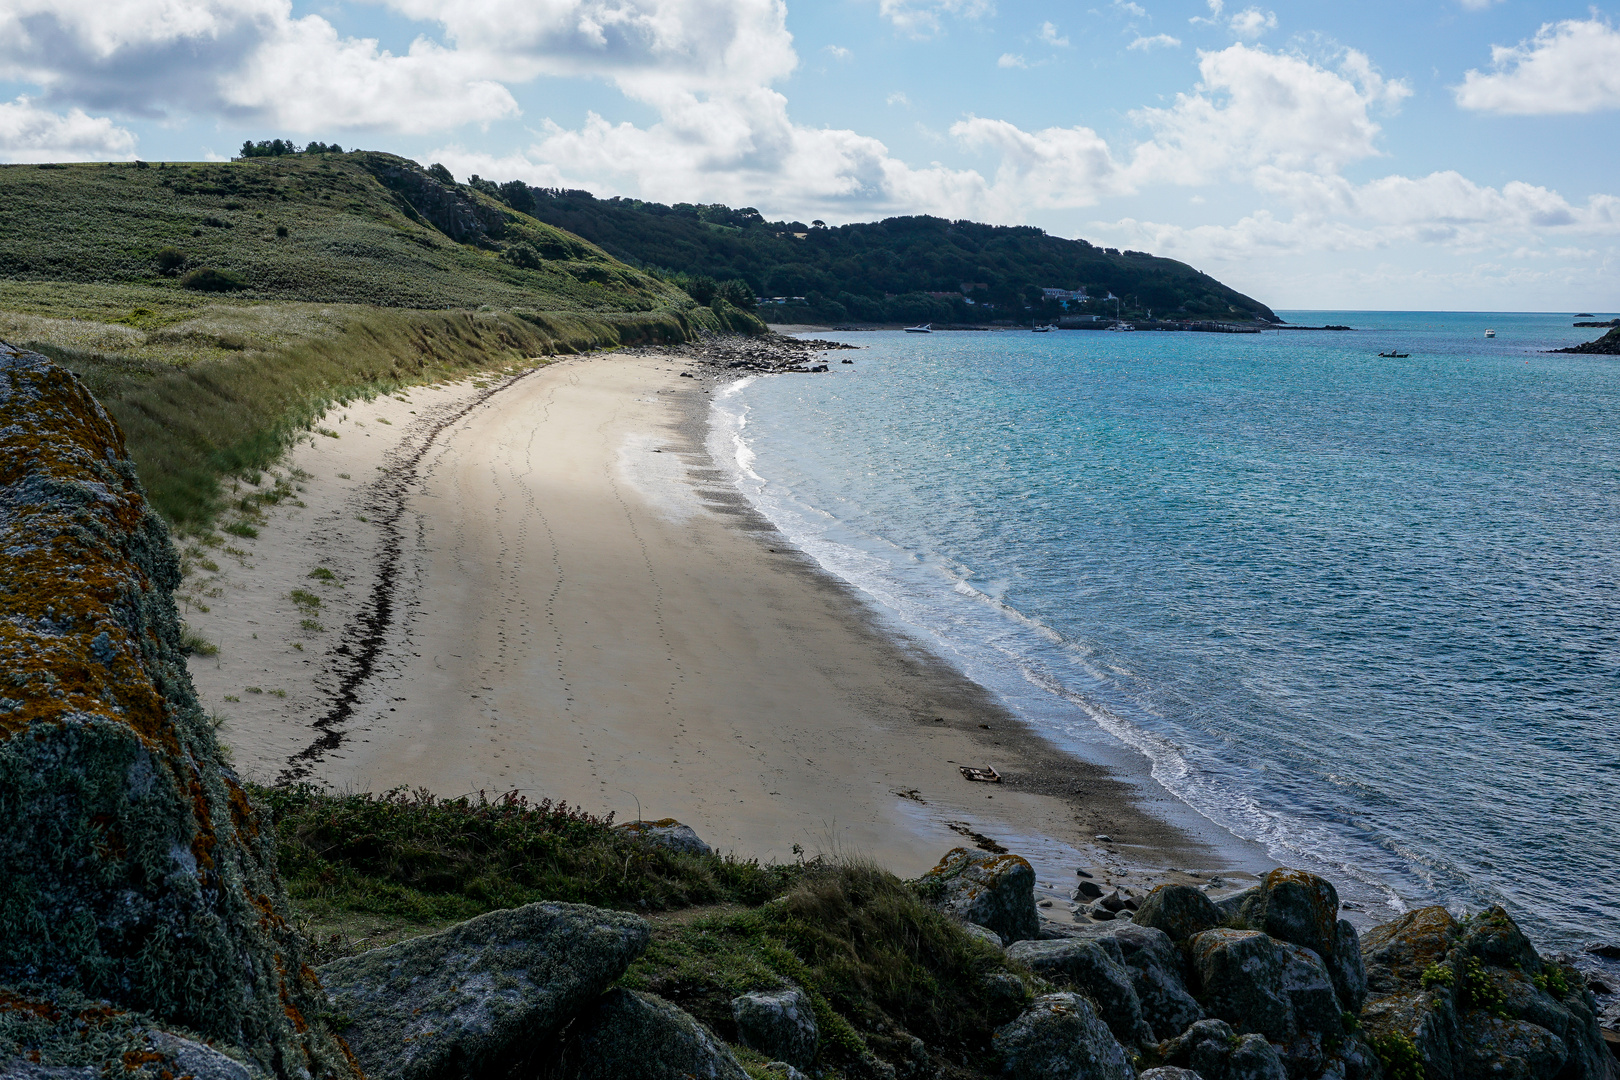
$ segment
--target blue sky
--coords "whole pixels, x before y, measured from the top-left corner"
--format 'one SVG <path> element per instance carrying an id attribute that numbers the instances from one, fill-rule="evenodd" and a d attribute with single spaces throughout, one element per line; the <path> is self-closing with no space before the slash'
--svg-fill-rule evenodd
<path id="1" fill-rule="evenodd" d="M 1123 0 L 1089 4 L 990 0 L 0 0 L 0 160 L 198 159 L 230 156 L 245 138 L 321 139 L 445 163 L 453 172 L 657 199 L 753 205 L 768 216 L 845 222 L 913 212 L 1024 225 L 1184 259 L 1277 307 L 1604 310 L 1620 306 L 1620 31 L 1607 8 L 1520 0 L 1361 3 Z"/>

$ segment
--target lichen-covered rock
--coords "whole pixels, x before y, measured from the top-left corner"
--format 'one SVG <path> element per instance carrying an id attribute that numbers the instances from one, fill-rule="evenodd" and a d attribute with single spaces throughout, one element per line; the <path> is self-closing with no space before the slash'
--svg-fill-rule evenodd
<path id="1" fill-rule="evenodd" d="M 819 1045 L 819 1035 L 810 998 L 796 987 L 781 991 L 747 993 L 732 1000 L 731 1007 L 741 1043 L 770 1057 L 782 1060 L 802 1069 L 808 1069 L 814 1061 Z"/>
<path id="2" fill-rule="evenodd" d="M 1314 951 L 1279 940 L 1257 931 L 1217 929 L 1197 935 L 1188 942 L 1193 966 L 1198 974 L 1205 1004 L 1209 1013 L 1232 1024 L 1238 1031 L 1258 1033 L 1277 1046 L 1292 1077 L 1314 1076 L 1325 1064 L 1330 1046 L 1345 1036 L 1341 1008 L 1327 969 Z"/>
<path id="3" fill-rule="evenodd" d="M 963 923 L 963 930 L 970 935 L 986 942 L 999 949 L 1004 949 L 1006 944 L 999 934 L 987 927 L 971 922 Z"/>
<path id="4" fill-rule="evenodd" d="M 1188 1069 L 1171 1066 L 1160 1066 L 1146 1070 L 1139 1074 L 1138 1080 L 1205 1080 L 1199 1073 Z"/>
<path id="5" fill-rule="evenodd" d="M 1135 1073 L 1125 1052 L 1085 997 L 1067 992 L 1041 996 L 1020 1017 L 995 1031 L 993 1045 L 1002 1062 L 1003 1074 L 1016 1080 L 1134 1080 Z"/>
<path id="6" fill-rule="evenodd" d="M 1504 910 L 1496 906 L 1459 923 L 1440 907 L 1417 910 L 1369 931 L 1362 949 L 1372 993 L 1360 1018 L 1371 1042 L 1388 1058 L 1415 1059 L 1424 1069 L 1425 1080 L 1471 1080 L 1475 1077 L 1532 1076 L 1556 1059 L 1565 1080 L 1609 1080 L 1616 1075 L 1615 1061 L 1603 1043 L 1595 999 L 1575 969 L 1541 958 Z"/>
<path id="7" fill-rule="evenodd" d="M 1426 969 L 1444 964 L 1459 935 L 1457 922 L 1444 907 L 1432 906 L 1408 912 L 1389 923 L 1372 928 L 1362 942 L 1361 947 L 1370 990 L 1376 994 L 1417 988 Z"/>
<path id="8" fill-rule="evenodd" d="M 1120 948 L 1112 938 L 1067 938 L 1058 940 L 1020 941 L 1009 947 L 1007 957 L 1050 981 L 1082 991 L 1097 1003 L 1099 1014 L 1119 1042 L 1127 1044 L 1146 1044 L 1154 1041 L 1152 1029 L 1145 1020 Z"/>
<path id="9" fill-rule="evenodd" d="M 1304 871 L 1279 868 L 1268 873 L 1239 909 L 1238 920 L 1249 929 L 1262 931 L 1275 938 L 1312 950 L 1325 964 L 1344 1010 L 1359 1012 L 1366 997 L 1367 985 L 1357 932 L 1349 922 L 1338 918 L 1339 900 L 1335 887 L 1327 880 Z"/>
<path id="10" fill-rule="evenodd" d="M 1430 991 L 1415 989 L 1375 995 L 1369 999 L 1360 1017 L 1360 1022 L 1373 1046 L 1383 1046 L 1387 1055 L 1415 1056 L 1423 1071 L 1424 1080 L 1460 1080 L 1457 1052 L 1460 1036 L 1452 994 L 1442 986 Z"/>
<path id="11" fill-rule="evenodd" d="M 282 916 L 286 900 L 274 866 L 273 838 L 222 758 L 187 674 L 172 593 L 181 576 L 163 521 L 149 508 L 116 424 L 73 375 L 41 356 L 0 345 L 0 867 L 0 982 L 52 982 L 238 1046 L 263 1068 L 287 1076 L 351 1074 L 342 1046 L 310 1019 L 324 1004 L 298 939 Z"/>
<path id="12" fill-rule="evenodd" d="M 1153 890 L 1141 903 L 1133 919 L 1135 925 L 1155 928 L 1162 931 L 1173 941 L 1181 941 L 1222 924 L 1222 918 L 1214 903 L 1201 890 L 1183 885 L 1163 885 Z"/>
<path id="13" fill-rule="evenodd" d="M 956 848 L 946 854 L 936 866 L 919 879 L 919 886 L 942 910 L 966 922 L 976 923 L 989 928 L 1008 943 L 1037 938 L 1041 929 L 1034 897 L 1035 873 L 1030 864 L 1018 855 L 994 854 L 967 848 Z"/>
<path id="14" fill-rule="evenodd" d="M 1463 1076 L 1500 1080 L 1538 1080 L 1555 1077 L 1568 1059 L 1568 1046 L 1548 1029 L 1522 1020 L 1506 1019 L 1475 1010 L 1464 1020 L 1462 1036 Z"/>
<path id="15" fill-rule="evenodd" d="M 1168 1065 L 1192 1070 L 1204 1080 L 1287 1080 L 1288 1074 L 1276 1049 L 1262 1035 L 1251 1033 L 1239 1036 L 1226 1022 L 1214 1019 L 1197 1022 L 1181 1035 L 1159 1048 L 1161 1059 Z"/>
<path id="16" fill-rule="evenodd" d="M 1143 1016 L 1160 1041 L 1176 1036 L 1204 1017 L 1204 1011 L 1186 986 L 1184 956 L 1164 932 L 1156 928 L 1139 926 L 1128 923 L 1115 923 L 1104 932 L 1119 948 L 1141 1007 Z"/>
<path id="17" fill-rule="evenodd" d="M 418 1080 L 485 1076 L 507 1065 L 587 1008 L 646 949 L 649 925 L 637 916 L 575 904 L 535 903 L 520 908 L 491 912 L 445 930 L 325 964 L 319 970 L 334 1014 L 345 1019 L 344 1037 L 368 1076 Z"/>
<path id="18" fill-rule="evenodd" d="M 171 1080 L 180 1076 L 197 1080 L 265 1080 L 267 1073 L 200 1041 L 193 1033 L 167 1030 L 149 1015 L 117 1008 L 107 1001 L 91 999 L 62 987 L 33 986 L 0 988 L 0 1080 L 90 1080 L 103 1076 L 116 1076 L 131 1080 Z"/>
<path id="19" fill-rule="evenodd" d="M 649 844 L 685 854 L 698 855 L 710 855 L 713 851 L 699 836 L 694 829 L 671 817 L 654 821 L 637 821 L 624 823 L 616 827 Z"/>
<path id="20" fill-rule="evenodd" d="M 579 1020 L 579 1028 L 565 1052 L 562 1074 L 567 1080 L 748 1080 L 747 1074 L 730 1050 L 697 1020 L 666 1001 L 652 995 L 616 989 L 603 996 L 594 1008 Z"/>

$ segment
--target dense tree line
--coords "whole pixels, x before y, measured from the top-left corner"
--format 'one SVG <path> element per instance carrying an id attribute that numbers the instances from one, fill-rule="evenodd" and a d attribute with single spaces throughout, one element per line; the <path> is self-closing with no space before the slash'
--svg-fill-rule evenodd
<path id="1" fill-rule="evenodd" d="M 1185 264 L 1139 252 L 1097 247 L 1085 241 L 1056 238 L 1037 228 L 995 226 L 923 216 L 897 217 L 877 222 L 828 227 L 821 222 L 767 221 L 756 209 L 682 203 L 671 206 L 624 198 L 598 199 L 585 191 L 532 188 L 516 181 L 500 185 L 474 176 L 468 183 L 515 208 L 592 241 L 622 260 L 694 282 L 743 284 L 760 297 L 803 297 L 785 308 L 786 314 L 832 321 L 1042 321 L 1066 313 L 1060 302 L 1044 299 L 1041 289 L 1083 290 L 1096 299 L 1082 308 L 1099 314 L 1152 315 L 1164 318 L 1276 319 L 1269 308 Z"/>

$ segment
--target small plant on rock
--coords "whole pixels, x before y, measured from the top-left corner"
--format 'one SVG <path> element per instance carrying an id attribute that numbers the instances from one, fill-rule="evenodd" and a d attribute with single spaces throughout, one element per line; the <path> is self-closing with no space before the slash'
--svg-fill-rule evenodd
<path id="1" fill-rule="evenodd" d="M 1421 1053 L 1410 1036 L 1401 1032 L 1390 1032 L 1376 1036 L 1371 1040 L 1373 1048 L 1383 1066 L 1387 1080 L 1424 1080 L 1425 1072 Z"/>
<path id="2" fill-rule="evenodd" d="M 1437 986 L 1451 987 L 1455 981 L 1455 975 L 1451 968 L 1440 963 L 1432 963 L 1425 968 L 1421 974 L 1420 981 L 1422 988 L 1427 990 Z"/>

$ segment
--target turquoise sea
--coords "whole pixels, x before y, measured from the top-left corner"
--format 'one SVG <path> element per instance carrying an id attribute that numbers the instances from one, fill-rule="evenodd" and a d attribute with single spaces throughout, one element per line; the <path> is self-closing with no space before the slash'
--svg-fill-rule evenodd
<path id="1" fill-rule="evenodd" d="M 1564 944 L 1620 935 L 1620 358 L 1544 352 L 1601 336 L 1564 314 L 1281 312 L 1293 324 L 1349 323 L 1354 332 L 1286 331 L 1252 335 L 1079 332 L 825 334 L 865 348 L 830 356 L 831 374 L 743 380 L 717 392 L 715 446 L 753 502 L 803 548 L 1060 743 L 1084 754 L 1117 740 L 1147 756 L 1157 781 L 1232 834 L 1264 844 L 1279 862 L 1318 868 L 1376 907 L 1506 905 L 1542 942 Z"/>

